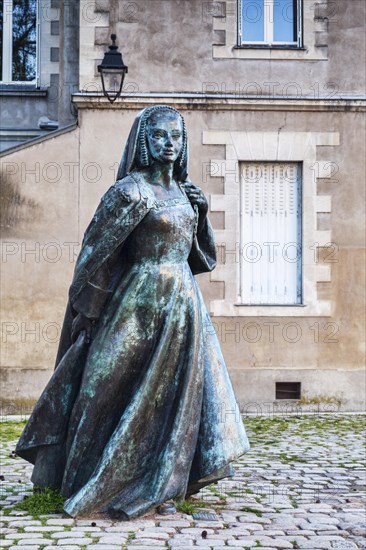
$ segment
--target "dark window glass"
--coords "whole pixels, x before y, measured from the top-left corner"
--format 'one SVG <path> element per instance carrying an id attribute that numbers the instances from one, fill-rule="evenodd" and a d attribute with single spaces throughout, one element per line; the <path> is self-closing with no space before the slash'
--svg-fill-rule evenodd
<path id="1" fill-rule="evenodd" d="M 242 0 L 242 32 L 244 41 L 249 42 L 264 42 L 264 0 Z"/>
<path id="2" fill-rule="evenodd" d="M 296 10 L 295 8 L 296 0 L 274 0 L 274 42 L 293 42 L 297 41 L 296 32 Z"/>
<path id="3" fill-rule="evenodd" d="M 13 49 L 12 72 L 12 77 L 13 81 L 33 81 L 36 77 L 36 0 L 13 0 Z"/>

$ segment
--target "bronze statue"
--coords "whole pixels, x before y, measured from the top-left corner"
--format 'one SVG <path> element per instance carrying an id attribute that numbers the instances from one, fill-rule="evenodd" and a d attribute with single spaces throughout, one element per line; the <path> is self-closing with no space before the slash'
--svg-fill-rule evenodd
<path id="1" fill-rule="evenodd" d="M 59 489 L 67 498 L 64 509 L 70 516 L 85 516 L 97 513 L 127 520 L 143 514 L 155 507 L 162 513 L 174 512 L 173 500 L 181 500 L 206 485 L 232 474 L 231 461 L 246 452 L 249 446 L 237 407 L 231 384 L 217 338 L 193 274 L 211 271 L 215 266 L 215 249 L 212 231 L 207 215 L 208 204 L 201 190 L 189 181 L 187 171 L 187 134 L 183 117 L 173 108 L 161 105 L 145 108 L 135 120 L 122 158 L 116 183 L 106 192 L 85 234 L 70 291 L 54 374 L 36 406 L 17 446 L 17 454 L 35 464 L 31 481 L 37 486 Z"/>

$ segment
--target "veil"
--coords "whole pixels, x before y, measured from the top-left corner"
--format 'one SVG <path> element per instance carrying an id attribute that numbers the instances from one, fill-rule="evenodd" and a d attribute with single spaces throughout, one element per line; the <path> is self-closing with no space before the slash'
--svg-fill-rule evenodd
<path id="1" fill-rule="evenodd" d="M 151 115 L 157 112 L 167 111 L 169 113 L 175 113 L 181 118 L 183 130 L 183 142 L 182 149 L 177 159 L 174 164 L 173 174 L 176 179 L 181 182 L 185 182 L 188 177 L 188 155 L 187 134 L 185 122 L 180 112 L 170 106 L 162 105 L 155 105 L 146 108 L 139 112 L 135 120 L 131 129 L 119 167 L 117 175 L 117 181 L 125 177 L 134 170 L 148 166 L 149 162 L 146 139 L 146 125 L 148 120 Z"/>

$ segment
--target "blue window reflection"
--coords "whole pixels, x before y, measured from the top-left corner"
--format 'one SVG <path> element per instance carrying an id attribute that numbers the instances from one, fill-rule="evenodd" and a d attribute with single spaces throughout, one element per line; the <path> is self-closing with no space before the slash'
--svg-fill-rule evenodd
<path id="1" fill-rule="evenodd" d="M 241 40 L 245 43 L 262 45 L 281 44 L 297 45 L 298 39 L 298 17 L 301 6 L 301 0 L 240 0 L 241 12 Z"/>
<path id="2" fill-rule="evenodd" d="M 296 15 L 294 7 L 294 0 L 273 0 L 274 26 L 274 42 L 292 42 L 296 41 Z"/>
<path id="3" fill-rule="evenodd" d="M 242 21 L 243 39 L 247 42 L 264 42 L 264 0 L 242 0 Z"/>

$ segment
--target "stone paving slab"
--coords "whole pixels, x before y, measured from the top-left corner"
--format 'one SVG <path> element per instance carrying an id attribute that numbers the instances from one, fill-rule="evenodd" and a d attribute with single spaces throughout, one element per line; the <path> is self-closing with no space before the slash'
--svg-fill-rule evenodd
<path id="1" fill-rule="evenodd" d="M 195 521 L 190 514 L 179 512 L 175 515 L 161 516 L 154 514 L 128 522 L 95 518 L 75 520 L 62 513 L 36 516 L 16 509 L 16 504 L 32 493 L 31 474 L 32 466 L 14 455 L 16 441 L 2 437 L 0 492 L 1 515 L 0 520 L 1 531 L 0 548 L 7 550 L 157 550 L 161 548 L 183 550 L 195 548 L 211 550 L 245 550 L 259 548 L 263 550 L 302 549 L 317 550 L 366 549 L 366 477 L 364 436 L 365 416 L 335 414 L 314 416 L 258 417 L 245 420 L 252 450 L 235 462 L 235 476 L 205 488 L 189 500 L 196 510 L 217 513 L 218 521 Z"/>

